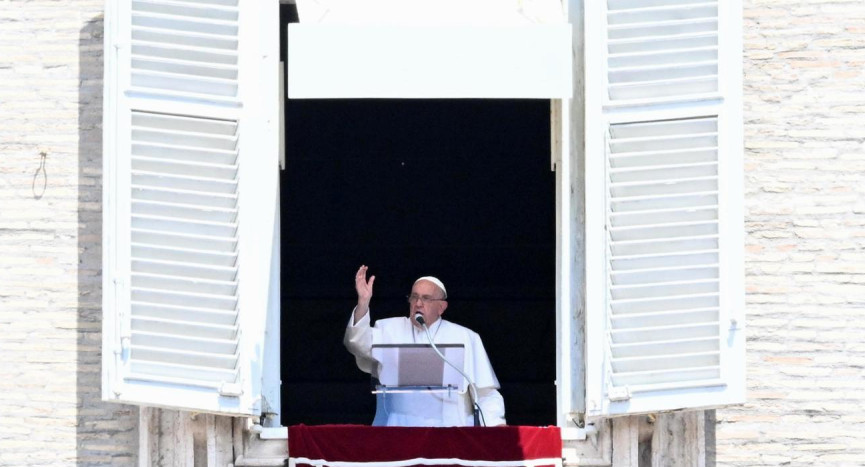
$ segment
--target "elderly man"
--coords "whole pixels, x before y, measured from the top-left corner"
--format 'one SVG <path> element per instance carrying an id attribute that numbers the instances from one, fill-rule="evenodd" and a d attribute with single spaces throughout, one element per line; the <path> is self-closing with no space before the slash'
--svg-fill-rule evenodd
<path id="1" fill-rule="evenodd" d="M 470 329 L 440 318 L 447 308 L 447 293 L 442 281 L 430 276 L 422 277 L 415 282 L 409 297 L 409 316 L 377 320 L 374 326 L 370 326 L 369 308 L 375 276 L 367 277 L 367 266 L 361 266 L 356 273 L 355 282 L 358 300 L 345 332 L 344 343 L 350 352 L 355 356 L 358 367 L 364 372 L 371 373 L 376 365 L 371 356 L 372 344 L 397 344 L 428 343 L 428 339 L 422 327 L 415 320 L 416 315 L 422 315 L 436 344 L 463 344 L 465 348 L 464 370 L 477 387 L 478 403 L 486 426 L 505 425 L 503 399 L 498 390 L 499 384 L 479 336 Z M 473 416 L 470 392 L 460 394 L 418 393 L 378 394 L 376 414 L 372 425 L 385 426 L 469 426 L 473 424 Z"/>

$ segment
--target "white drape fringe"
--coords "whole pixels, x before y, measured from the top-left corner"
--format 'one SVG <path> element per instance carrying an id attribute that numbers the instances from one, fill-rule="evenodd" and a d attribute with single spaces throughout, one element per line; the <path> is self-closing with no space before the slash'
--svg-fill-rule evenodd
<path id="1" fill-rule="evenodd" d="M 561 458 L 549 458 L 525 460 L 501 461 L 468 460 L 453 458 L 437 458 L 433 459 L 423 458 L 418 458 L 394 461 L 375 461 L 367 462 L 345 461 L 330 461 L 322 459 L 312 459 L 301 457 L 289 457 L 289 467 L 295 467 L 299 464 L 305 464 L 320 467 L 366 467 L 370 466 L 391 467 L 401 467 L 415 465 L 459 465 L 469 467 L 493 466 L 498 467 L 535 467 L 543 465 L 552 465 L 559 467 L 563 466 Z"/>

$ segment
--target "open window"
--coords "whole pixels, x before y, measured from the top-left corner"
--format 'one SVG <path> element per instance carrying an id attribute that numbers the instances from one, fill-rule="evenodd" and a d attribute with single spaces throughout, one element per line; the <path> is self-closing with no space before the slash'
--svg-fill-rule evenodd
<path id="1" fill-rule="evenodd" d="M 508 97 L 553 99 L 553 158 L 557 173 L 557 380 L 559 425 L 584 415 L 590 418 L 741 402 L 744 388 L 743 345 L 740 4 L 686 0 L 609 0 L 569 12 L 572 23 L 580 22 L 573 42 L 568 24 L 523 28 L 531 42 L 516 41 L 519 29 L 488 28 L 479 36 L 468 23 L 441 29 L 322 24 L 300 26 L 288 52 L 300 60 L 289 66 L 289 97 L 295 80 L 301 97 Z M 258 415 L 278 408 L 278 381 L 261 368 L 278 357 L 279 275 L 279 70 L 278 1 L 223 0 L 182 1 L 148 0 L 106 4 L 104 145 L 103 394 L 105 400 L 234 415 Z M 573 43 L 577 59 L 577 80 L 570 76 Z M 475 60 L 452 61 L 465 48 Z M 366 44 L 352 53 L 338 45 Z M 358 66 L 355 53 L 375 66 Z M 516 56 L 499 50 L 504 43 Z"/>

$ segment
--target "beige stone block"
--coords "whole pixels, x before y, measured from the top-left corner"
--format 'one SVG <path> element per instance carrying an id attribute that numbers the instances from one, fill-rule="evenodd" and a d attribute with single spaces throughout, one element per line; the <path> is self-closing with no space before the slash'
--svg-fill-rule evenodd
<path id="1" fill-rule="evenodd" d="M 847 206 L 803 206 L 796 209 L 796 215 L 809 215 L 820 216 L 833 215 L 846 214 L 851 212 L 851 208 Z"/>
<path id="2" fill-rule="evenodd" d="M 761 454 L 760 457 L 761 462 L 765 463 L 765 465 L 783 465 L 788 464 L 791 460 L 790 456 L 783 455 Z"/>
<path id="3" fill-rule="evenodd" d="M 844 450 L 848 447 L 843 444 L 821 443 L 817 443 L 813 444 L 800 444 L 796 446 L 796 449 L 810 451 L 825 451 Z"/>
<path id="4" fill-rule="evenodd" d="M 787 141 L 761 141 L 745 140 L 745 149 L 784 149 L 795 148 L 799 146 L 799 142 Z"/>
<path id="5" fill-rule="evenodd" d="M 811 357 L 780 356 L 765 356 L 761 359 L 768 363 L 774 364 L 793 365 L 811 365 L 815 360 Z"/>
<path id="6" fill-rule="evenodd" d="M 747 294 L 745 298 L 746 304 L 750 305 L 753 304 L 779 304 L 786 303 L 790 300 L 786 296 L 759 294 Z"/>
<path id="7" fill-rule="evenodd" d="M 774 423 L 778 422 L 782 418 L 778 415 L 754 414 L 755 415 L 744 414 L 739 415 L 734 415 L 725 417 L 724 420 L 731 422 L 747 422 L 752 423 L 756 422 L 769 423 Z M 766 448 L 770 448 L 767 445 Z"/>
<path id="8" fill-rule="evenodd" d="M 756 254 L 752 254 L 748 255 L 747 260 L 749 263 L 754 262 L 768 262 L 772 263 L 786 260 L 790 256 L 784 252 L 765 252 L 767 253 Z"/>
<path id="9" fill-rule="evenodd" d="M 820 226 L 819 220 L 804 218 L 799 219 L 793 219 L 793 225 L 799 227 L 811 227 L 816 228 Z M 796 211 L 800 214 L 802 214 L 801 209 L 803 208 L 796 208 Z"/>
<path id="10" fill-rule="evenodd" d="M 818 228 L 797 228 L 793 230 L 797 237 L 807 239 L 841 239 L 849 237 L 849 233 L 842 231 L 827 231 L 826 229 Z"/>
<path id="11" fill-rule="evenodd" d="M 806 261 L 801 261 L 785 263 L 778 265 L 777 266 L 776 272 L 783 274 L 810 273 L 814 271 L 815 265 L 805 260 Z"/>
<path id="12" fill-rule="evenodd" d="M 765 352 L 779 352 L 784 351 L 786 352 L 787 348 L 786 344 L 778 342 L 773 342 L 762 340 L 757 341 L 749 341 L 747 347 L 749 355 L 757 354 Z M 751 329 L 750 319 L 748 328 Z M 762 334 L 762 330 L 757 333 Z"/>
<path id="13" fill-rule="evenodd" d="M 862 465 L 862 462 L 865 457 L 865 450 L 860 449 L 860 453 L 845 453 L 841 454 L 833 453 L 822 455 L 820 457 L 820 461 L 823 462 L 832 463 L 832 465 L 844 465 L 855 466 Z"/>
<path id="14" fill-rule="evenodd" d="M 843 350 L 846 346 L 846 344 L 842 342 L 829 340 L 825 341 L 803 340 L 805 341 L 786 341 L 789 349 L 792 352 L 813 352 L 838 351 Z"/>
<path id="15" fill-rule="evenodd" d="M 795 401 L 805 401 L 814 402 L 841 399 L 840 395 L 835 393 L 835 391 L 814 390 L 806 391 L 791 390 L 787 396 L 788 400 Z M 807 376 L 818 376 L 824 373 L 817 373 Z M 787 371 L 781 371 L 784 373 L 790 373 Z"/>
<path id="16" fill-rule="evenodd" d="M 715 433 L 718 440 L 738 440 L 742 441 L 749 440 L 755 440 L 761 437 L 760 433 L 757 431 L 744 431 L 728 429 Z"/>
<path id="17" fill-rule="evenodd" d="M 729 452 L 723 450 L 719 447 L 718 452 L 719 458 L 734 465 L 739 464 L 739 465 L 752 466 L 759 465 L 759 455 L 755 453 L 742 452 L 741 446 L 739 444 Z"/>

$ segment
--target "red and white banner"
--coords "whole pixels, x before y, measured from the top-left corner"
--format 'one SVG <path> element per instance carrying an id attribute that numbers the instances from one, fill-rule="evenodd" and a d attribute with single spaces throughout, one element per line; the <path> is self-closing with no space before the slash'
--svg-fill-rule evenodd
<path id="1" fill-rule="evenodd" d="M 332 425 L 312 426 L 299 425 L 289 427 L 289 466 L 367 467 L 374 466 L 391 467 L 424 466 L 516 467 L 521 466 L 533 467 L 562 466 L 562 443 L 560 429 L 556 427 L 505 426 L 501 427 L 456 427 L 452 428 L 376 427 L 356 425 Z"/>

